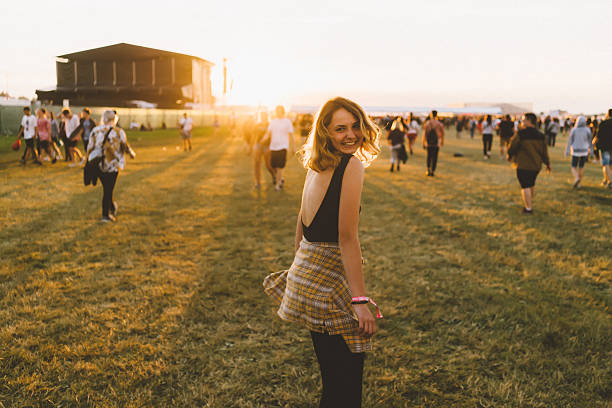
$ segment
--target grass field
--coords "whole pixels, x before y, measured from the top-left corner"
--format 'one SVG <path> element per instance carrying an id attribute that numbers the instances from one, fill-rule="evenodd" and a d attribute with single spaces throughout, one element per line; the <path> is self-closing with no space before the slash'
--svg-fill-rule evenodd
<path id="1" fill-rule="evenodd" d="M 285 191 L 276 193 L 268 183 L 260 192 L 253 189 L 251 162 L 241 141 L 224 130 L 215 139 L 210 129 L 195 129 L 193 153 L 176 150 L 180 142 L 175 131 L 127 134 L 138 155 L 119 177 L 116 190 L 120 216 L 115 224 L 100 224 L 101 187 L 83 187 L 81 171 L 62 164 L 20 167 L 5 137 L 0 145 L 0 407 L 314 407 L 319 394 L 318 368 L 307 331 L 276 318 L 274 306 L 262 291 L 263 276 L 291 265 L 295 221 L 304 173 L 295 160 L 289 160 Z M 482 161 L 479 140 L 455 139 L 452 132 L 441 155 L 436 179 L 424 177 L 424 152 L 419 149 L 398 174 L 388 172 L 388 149 L 366 172 L 360 229 L 368 291 L 385 313 L 375 340 L 375 351 L 366 358 L 363 407 L 612 407 L 612 191 L 600 188 L 601 167 L 587 163 L 585 188 L 571 190 L 569 164 L 562 157 L 564 137 L 553 151 L 553 174 L 539 176 L 533 216 L 521 216 L 518 184 L 509 165 L 497 156 L 497 140 L 491 161 Z"/>

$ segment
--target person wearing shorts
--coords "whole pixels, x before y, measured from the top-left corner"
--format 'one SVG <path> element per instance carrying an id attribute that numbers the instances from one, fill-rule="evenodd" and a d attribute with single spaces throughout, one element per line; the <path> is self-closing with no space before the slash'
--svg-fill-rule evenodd
<path id="1" fill-rule="evenodd" d="M 571 131 L 565 153 L 566 158 L 571 151 L 571 171 L 574 177 L 573 188 L 580 188 L 583 175 L 583 168 L 588 156 L 593 153 L 591 130 L 586 125 L 586 118 L 583 116 L 579 116 L 576 122 L 576 126 Z"/>
<path id="2" fill-rule="evenodd" d="M 52 160 L 52 163 L 56 163 L 55 152 L 51 150 L 50 144 L 51 140 L 51 127 L 49 119 L 47 118 L 47 114 L 46 109 L 41 108 L 36 111 L 37 119 L 37 129 L 39 138 L 41 154 L 40 152 L 38 157 L 42 158 L 42 153 L 46 153 L 48 160 Z"/>
<path id="3" fill-rule="evenodd" d="M 192 118 L 188 117 L 187 113 L 184 113 L 183 118 L 180 119 L 179 124 L 179 130 L 183 141 L 184 147 L 185 152 L 193 150 L 192 149 L 191 139 L 192 135 L 193 122 Z"/>
<path id="4" fill-rule="evenodd" d="M 272 168 L 277 170 L 280 169 L 284 169 L 286 165 L 286 161 L 287 149 L 284 149 L 280 150 L 275 150 L 270 152 L 271 156 L 271 164 Z"/>
<path id="5" fill-rule="evenodd" d="M 24 115 L 21 121 L 21 126 L 18 135 L 18 140 L 23 135 L 25 143 L 25 148 L 24 153 L 21 159 L 21 163 L 25 165 L 27 160 L 28 152 L 31 152 L 34 162 L 39 165 L 43 164 L 39 160 L 38 153 L 35 147 L 35 141 L 37 134 L 37 119 L 31 113 L 30 107 L 27 106 L 23 108 Z"/>
<path id="6" fill-rule="evenodd" d="M 612 190 L 612 177 L 610 165 L 611 164 L 612 148 L 612 109 L 609 109 L 605 120 L 603 120 L 599 126 L 597 135 L 594 141 L 594 143 L 600 151 L 601 162 L 603 175 L 602 186 Z"/>
<path id="7" fill-rule="evenodd" d="M 550 173 L 551 169 L 546 142 L 544 135 L 536 129 L 537 117 L 532 113 L 528 113 L 524 115 L 522 122 L 522 128 L 512 137 L 508 150 L 508 160 L 512 161 L 513 165 L 516 169 L 517 178 L 521 187 L 521 194 L 524 205 L 522 212 L 524 214 L 533 214 L 532 201 L 534 194 L 534 189 L 536 180 L 543 162 L 546 166 L 547 172 Z"/>
<path id="8" fill-rule="evenodd" d="M 285 118 L 285 111 L 284 107 L 280 105 L 276 107 L 276 118 L 270 121 L 264 140 L 270 140 L 270 161 L 275 173 L 275 190 L 279 192 L 282 187 L 284 182 L 282 172 L 286 164 L 287 150 L 293 151 L 293 133 L 294 131 L 292 123 L 288 118 Z"/>
<path id="9" fill-rule="evenodd" d="M 413 147 L 417 139 L 420 128 L 419 124 L 414 117 L 411 112 L 408 119 L 407 128 L 407 134 L 409 150 L 410 154 L 413 155 Z"/>

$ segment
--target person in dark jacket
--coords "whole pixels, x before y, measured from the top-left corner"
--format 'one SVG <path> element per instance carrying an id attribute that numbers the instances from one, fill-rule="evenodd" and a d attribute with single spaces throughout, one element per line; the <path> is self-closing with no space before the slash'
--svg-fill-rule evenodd
<path id="1" fill-rule="evenodd" d="M 505 150 L 510 140 L 514 133 L 514 123 L 511 119 L 510 115 L 505 115 L 504 120 L 501 121 L 498 126 L 499 127 L 500 147 L 500 155 L 502 159 L 505 157 Z"/>
<path id="2" fill-rule="evenodd" d="M 612 109 L 609 109 L 605 120 L 600 123 L 598 129 L 597 134 L 593 142 L 597 147 L 600 152 L 603 176 L 602 185 L 607 188 L 612 189 L 612 178 L 610 165 L 612 153 Z"/>
<path id="3" fill-rule="evenodd" d="M 508 160 L 511 160 L 514 168 L 516 168 L 517 177 L 521 187 L 521 193 L 524 204 L 522 211 L 523 214 L 532 214 L 532 201 L 534 194 L 535 181 L 543 163 L 546 165 L 547 173 L 550 173 L 551 167 L 545 137 L 541 132 L 536 129 L 537 117 L 532 113 L 528 113 L 524 115 L 522 122 L 522 128 L 512 137 L 508 150 Z"/>

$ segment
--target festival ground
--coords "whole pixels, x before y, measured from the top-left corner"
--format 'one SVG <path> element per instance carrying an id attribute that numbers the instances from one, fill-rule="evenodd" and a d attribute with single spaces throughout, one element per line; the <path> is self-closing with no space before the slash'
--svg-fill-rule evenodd
<path id="1" fill-rule="evenodd" d="M 181 144 L 177 132 L 127 133 L 138 156 L 119 177 L 116 192 L 119 209 L 117 223 L 100 224 L 101 189 L 82 186 L 82 171 L 62 164 L 21 167 L 4 137 L 0 145 L 0 256 L 0 407 L 96 407 L 313 407 L 320 392 L 318 368 L 307 331 L 280 321 L 262 289 L 263 276 L 291 264 L 294 232 L 304 173 L 295 159 L 289 161 L 284 192 L 275 192 L 269 183 L 259 191 L 253 189 L 251 161 L 242 142 L 223 129 L 215 139 L 211 129 L 196 129 L 191 154 L 175 148 Z M 569 162 L 562 158 L 565 136 L 551 152 L 554 173 L 538 177 L 533 216 L 521 215 L 518 183 L 508 163 L 498 157 L 496 139 L 491 160 L 483 161 L 479 140 L 455 139 L 452 130 L 442 151 L 436 178 L 425 177 L 424 152 L 419 148 L 399 173 L 389 173 L 388 150 L 366 172 L 360 227 L 368 292 L 380 305 L 385 316 L 379 323 L 374 352 L 366 358 L 363 407 L 608 407 L 612 402 L 612 354 L 611 283 L 612 191 L 600 187 L 601 167 L 588 162 L 582 190 L 571 189 Z"/>

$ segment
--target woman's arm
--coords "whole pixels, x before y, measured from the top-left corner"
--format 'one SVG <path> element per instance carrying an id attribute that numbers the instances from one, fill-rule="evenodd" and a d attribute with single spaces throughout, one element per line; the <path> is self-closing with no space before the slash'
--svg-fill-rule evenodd
<path id="1" fill-rule="evenodd" d="M 303 234 L 301 218 L 301 208 L 300 210 L 297 219 L 296 231 L 295 238 L 295 252 L 297 253 L 298 250 L 302 239 Z"/>
<path id="2" fill-rule="evenodd" d="M 351 158 L 347 166 L 343 178 L 339 209 L 339 223 L 338 227 L 340 252 L 346 276 L 352 297 L 366 296 L 365 284 L 363 276 L 361 251 L 358 235 L 358 227 L 360 203 L 363 182 L 364 168 L 361 162 L 355 158 Z M 366 304 L 354 305 L 355 312 L 359 320 L 359 329 L 361 334 L 367 336 L 374 334 L 376 330 L 374 318 Z"/>

